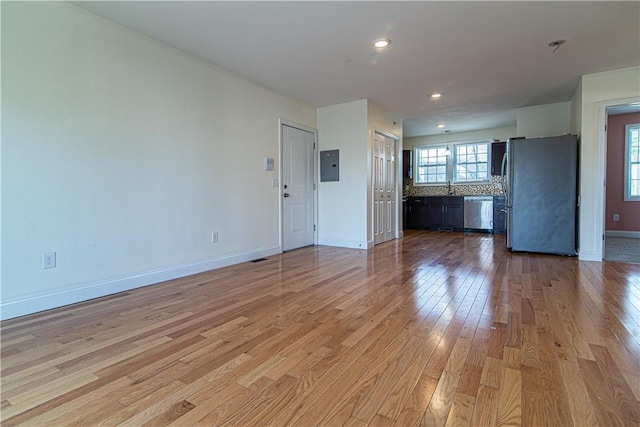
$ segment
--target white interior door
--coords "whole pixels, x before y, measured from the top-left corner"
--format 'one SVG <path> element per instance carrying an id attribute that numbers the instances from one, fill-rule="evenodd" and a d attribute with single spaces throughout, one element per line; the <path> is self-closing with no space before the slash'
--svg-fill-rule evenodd
<path id="1" fill-rule="evenodd" d="M 282 124 L 282 186 L 283 250 L 289 250 L 314 244 L 314 162 L 315 144 L 314 133 Z"/>
<path id="2" fill-rule="evenodd" d="M 396 150 L 396 141 L 389 137 L 385 137 L 385 175 L 384 184 L 385 182 L 384 192 L 386 196 L 385 203 L 384 241 L 395 239 L 396 207 Z"/>
<path id="3" fill-rule="evenodd" d="M 373 151 L 373 159 L 372 164 L 374 199 L 373 213 L 374 233 L 374 244 L 378 244 L 395 238 L 396 208 L 396 142 L 393 138 L 377 133 L 374 134 Z"/>

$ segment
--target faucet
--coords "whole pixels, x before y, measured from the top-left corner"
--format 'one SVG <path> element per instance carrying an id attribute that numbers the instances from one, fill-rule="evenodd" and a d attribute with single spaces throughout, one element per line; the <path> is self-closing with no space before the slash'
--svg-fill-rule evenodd
<path id="1" fill-rule="evenodd" d="M 453 195 L 453 193 L 454 193 L 452 188 L 451 187 L 451 182 L 449 181 L 447 181 L 447 189 L 448 195 Z"/>

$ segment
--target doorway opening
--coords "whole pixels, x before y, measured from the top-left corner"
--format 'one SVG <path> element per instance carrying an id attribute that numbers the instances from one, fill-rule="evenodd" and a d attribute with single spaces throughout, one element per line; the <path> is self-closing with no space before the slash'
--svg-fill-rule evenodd
<path id="1" fill-rule="evenodd" d="M 605 125 L 604 142 L 604 163 L 603 222 L 603 235 L 602 258 L 607 261 L 616 261 L 640 263 L 640 200 L 633 200 L 629 194 L 630 189 L 629 182 L 632 174 L 639 173 L 630 171 L 630 161 L 637 160 L 638 153 L 632 151 L 629 137 L 638 138 L 638 132 L 630 132 L 633 126 L 640 124 L 640 102 L 635 101 L 604 106 Z"/>

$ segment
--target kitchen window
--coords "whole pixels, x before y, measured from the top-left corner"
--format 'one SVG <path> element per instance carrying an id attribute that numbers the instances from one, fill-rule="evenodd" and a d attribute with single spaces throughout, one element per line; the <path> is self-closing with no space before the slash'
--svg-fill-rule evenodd
<path id="1" fill-rule="evenodd" d="M 490 155 L 488 142 L 482 142 L 480 143 L 474 143 L 458 144 L 454 145 L 454 183 L 489 182 L 489 163 Z"/>
<path id="2" fill-rule="evenodd" d="M 626 125 L 625 130 L 626 139 L 625 140 L 625 190 L 624 201 L 640 201 L 640 124 L 634 124 L 632 125 Z"/>
<path id="3" fill-rule="evenodd" d="M 432 147 L 416 147 L 416 184 L 446 184 L 448 180 L 447 177 L 448 161 L 447 146 L 436 146 Z"/>

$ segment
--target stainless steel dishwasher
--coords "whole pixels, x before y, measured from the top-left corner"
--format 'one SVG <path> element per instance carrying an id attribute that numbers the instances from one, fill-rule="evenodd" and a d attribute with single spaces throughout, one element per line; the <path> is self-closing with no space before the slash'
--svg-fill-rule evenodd
<path id="1" fill-rule="evenodd" d="M 493 229 L 493 196 L 464 196 L 464 229 L 491 230 Z"/>

